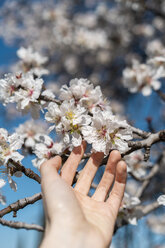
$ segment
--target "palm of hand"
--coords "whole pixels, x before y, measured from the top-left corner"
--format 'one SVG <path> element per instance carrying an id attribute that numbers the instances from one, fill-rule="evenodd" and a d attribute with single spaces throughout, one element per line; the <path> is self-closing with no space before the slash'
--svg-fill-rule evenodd
<path id="1" fill-rule="evenodd" d="M 57 172 L 61 165 L 61 160 L 58 156 L 50 160 L 41 166 L 42 181 L 42 185 L 44 196 L 45 207 L 47 215 L 47 219 L 54 219 L 57 225 L 61 225 L 67 226 L 67 224 L 72 223 L 70 228 L 77 229 L 85 228 L 87 232 L 91 233 L 92 237 L 98 241 L 98 247 L 104 247 L 108 245 L 112 237 L 115 222 L 121 202 L 124 193 L 126 177 L 126 165 L 121 159 L 120 153 L 116 151 L 111 152 L 102 178 L 93 196 L 89 198 L 88 194 L 92 182 L 96 172 L 103 158 L 103 153 L 98 153 L 92 154 L 92 155 L 81 172 L 74 189 L 71 187 L 77 168 L 85 150 L 85 145 L 83 142 L 82 146 L 74 149 L 68 159 L 63 166 L 61 170 L 61 178 Z M 115 177 L 115 180 L 113 188 L 109 197 L 107 197 Z M 59 219 L 64 217 L 65 214 L 64 223 Z M 52 198 L 53 193 L 54 197 Z"/>
<path id="2" fill-rule="evenodd" d="M 82 211 L 91 229 L 92 227 L 93 231 L 97 233 L 96 237 L 99 238 L 103 239 L 103 242 L 107 244 L 108 242 L 109 244 L 109 240 L 113 233 L 113 228 L 115 221 L 115 215 L 116 215 L 115 211 L 111 205 L 110 207 L 110 204 L 106 202 L 99 202 L 87 196 L 81 195 L 81 193 L 77 192 L 76 191 L 76 196 L 81 206 L 82 210 Z M 99 235 L 100 237 L 97 236 Z"/>

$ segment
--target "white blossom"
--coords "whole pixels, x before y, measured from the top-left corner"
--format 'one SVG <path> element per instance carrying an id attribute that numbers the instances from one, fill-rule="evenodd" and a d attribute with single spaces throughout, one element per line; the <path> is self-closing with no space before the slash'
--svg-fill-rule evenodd
<path id="1" fill-rule="evenodd" d="M 141 203 L 140 199 L 136 197 L 132 196 L 125 192 L 124 195 L 124 196 L 120 209 L 119 214 L 117 220 L 117 225 L 120 226 L 121 226 L 122 220 L 123 219 L 132 225 L 137 225 L 138 212 L 134 208 Z"/>
<path id="2" fill-rule="evenodd" d="M 21 47 L 17 52 L 18 57 L 21 59 L 19 62 L 14 65 L 10 66 L 12 71 L 16 71 L 20 70 L 25 73 L 29 72 L 38 77 L 42 77 L 40 76 L 45 75 L 49 74 L 49 70 L 48 70 L 42 66 L 48 61 L 48 57 L 43 57 L 45 56 L 40 55 L 40 53 L 36 52 L 30 47 L 27 48 Z"/>
<path id="3" fill-rule="evenodd" d="M 144 96 L 147 96 L 151 94 L 152 93 L 152 89 L 156 90 L 160 89 L 161 85 L 160 78 L 165 77 L 165 70 L 163 66 L 156 67 L 154 68 L 148 64 L 141 64 L 136 60 L 134 60 L 133 63 L 133 67 L 131 68 L 127 68 L 123 71 L 123 75 L 124 79 L 123 82 L 124 86 L 128 88 L 131 93 L 135 93 L 136 92 L 141 91 Z M 152 62 L 151 60 L 150 63 Z"/>
<path id="4" fill-rule="evenodd" d="M 158 56 L 154 57 L 148 60 L 148 64 L 150 64 L 153 68 L 157 68 L 161 67 L 162 72 L 164 69 L 165 71 L 165 56 Z"/>
<path id="5" fill-rule="evenodd" d="M 153 40 L 147 44 L 146 53 L 147 51 L 148 56 L 153 58 L 154 57 L 161 56 L 165 55 L 165 48 L 162 43 L 159 39 L 154 39 L 156 40 Z"/>
<path id="6" fill-rule="evenodd" d="M 111 149 L 117 149 L 121 152 L 124 152 L 128 147 L 127 141 L 131 139 L 132 139 L 132 133 L 130 128 L 126 121 L 121 121 L 116 117 L 110 113 L 105 111 L 106 112 L 99 112 L 95 113 L 92 118 L 92 122 L 91 126 L 86 126 L 82 128 L 82 131 L 84 139 L 90 144 L 92 144 L 93 151 L 96 152 L 102 152 L 107 155 Z"/>
<path id="7" fill-rule="evenodd" d="M 57 133 L 63 136 L 63 139 L 66 144 L 70 144 L 69 143 L 73 144 L 73 146 L 78 146 L 80 145 L 82 141 L 82 137 L 81 133 L 82 127 L 86 126 L 87 124 L 88 126 L 91 121 L 91 117 L 87 114 L 87 110 L 79 105 L 75 105 L 75 101 L 72 99 L 69 101 L 63 101 L 61 105 L 59 105 L 55 103 L 50 103 L 48 106 L 48 111 L 45 116 L 45 118 L 48 122 L 56 124 L 51 128 L 55 128 Z"/>
<path id="8" fill-rule="evenodd" d="M 127 170 L 128 172 L 132 172 L 135 176 L 140 177 L 138 178 L 145 176 L 147 172 L 148 167 L 151 167 L 151 163 L 145 162 L 144 159 L 144 155 L 142 151 L 141 150 L 137 150 L 126 156 L 124 158 L 127 164 Z"/>
<path id="9" fill-rule="evenodd" d="M 0 79 L 0 101 L 5 105 L 11 102 L 15 102 L 15 93 L 18 89 L 18 88 L 21 84 L 22 81 L 21 74 L 17 73 L 18 74 L 5 74 L 5 78 L 4 79 Z"/>
<path id="10" fill-rule="evenodd" d="M 35 122 L 34 120 L 30 120 L 26 122 L 22 124 L 21 123 L 17 129 L 16 127 L 16 133 L 20 135 L 24 140 L 24 146 L 27 148 L 31 148 L 33 149 L 38 139 L 38 135 L 41 135 L 46 134 L 46 129 L 47 125 L 40 121 Z"/>
<path id="11" fill-rule="evenodd" d="M 41 108 L 39 104 L 39 97 L 41 93 L 43 84 L 43 80 L 41 78 L 37 78 L 35 79 L 32 73 L 28 72 L 29 73 L 23 74 L 24 73 L 10 74 L 6 75 L 5 77 L 6 78 L 1 80 L 0 91 L 0 100 L 5 104 L 11 102 L 15 102 L 17 105 L 17 109 L 22 112 L 25 113 L 30 111 L 32 115 L 33 118 L 38 118 L 39 112 Z"/>
<path id="12" fill-rule="evenodd" d="M 92 30 L 88 30 L 84 28 L 78 28 L 75 33 L 75 37 L 74 35 L 75 41 L 75 45 L 86 47 L 88 49 L 96 50 L 94 49 L 105 47 L 103 48 L 108 47 L 108 38 L 106 33 L 102 30 L 95 30 L 97 31 Z"/>
<path id="13" fill-rule="evenodd" d="M 158 197 L 157 202 L 158 200 L 159 205 L 164 205 L 165 207 L 165 195 L 162 195 Z"/>
<path id="14" fill-rule="evenodd" d="M 31 73 L 27 73 L 28 74 L 25 74 L 21 85 L 22 87 L 18 92 L 17 90 L 16 95 L 19 105 L 20 109 L 23 109 L 28 108 L 30 103 L 32 103 L 39 102 L 37 101 L 41 93 L 42 86 L 43 84 L 43 80 L 38 78 L 36 80 Z"/>
<path id="15" fill-rule="evenodd" d="M 48 57 L 45 57 L 41 55 L 37 52 L 33 52 L 35 51 L 31 48 L 33 47 L 29 47 L 27 48 L 21 47 L 17 52 L 18 57 L 24 61 L 24 62 L 29 64 L 33 64 L 37 66 L 39 66 L 46 63 L 48 61 Z"/>
<path id="16" fill-rule="evenodd" d="M 44 135 L 40 135 L 39 137 L 38 135 L 38 141 L 40 141 L 40 143 L 37 143 L 34 148 L 34 154 L 38 157 L 33 160 L 32 159 L 33 165 L 39 169 L 42 163 L 43 163 L 49 159 L 53 156 L 58 155 L 56 154 L 60 155 L 63 151 L 65 148 L 65 146 L 63 142 L 54 143 L 52 139 L 48 136 Z"/>
<path id="17" fill-rule="evenodd" d="M 61 91 L 60 89 L 60 94 L 59 98 L 62 100 L 67 100 L 74 99 L 75 103 L 75 104 L 79 104 L 84 107 L 88 109 L 90 112 L 94 112 L 95 110 L 95 108 L 99 108 L 102 110 L 109 110 L 110 112 L 110 107 L 109 102 L 104 99 L 102 94 L 100 86 L 96 86 L 94 89 L 94 85 L 90 83 L 90 81 L 86 79 L 81 78 L 79 79 L 76 78 L 76 79 L 71 80 L 69 84 L 69 88 L 67 85 L 62 86 Z"/>
<path id="18" fill-rule="evenodd" d="M 21 136 L 16 133 L 12 134 L 13 135 L 8 135 L 8 131 L 0 128 L 0 165 L 7 165 L 7 164 L 10 158 L 11 159 L 17 162 L 22 160 L 24 157 L 18 152 L 16 151 L 19 150 L 22 146 L 23 142 L 23 138 Z"/>
<path id="19" fill-rule="evenodd" d="M 140 200 L 139 198 L 132 196 L 131 196 L 127 193 L 125 191 L 124 196 L 122 203 L 122 208 L 131 209 L 135 206 L 139 205 L 141 201 Z"/>

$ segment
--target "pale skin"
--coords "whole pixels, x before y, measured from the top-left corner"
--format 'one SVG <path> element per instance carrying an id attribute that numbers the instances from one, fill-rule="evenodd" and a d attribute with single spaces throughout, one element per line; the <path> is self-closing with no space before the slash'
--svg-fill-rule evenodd
<path id="1" fill-rule="evenodd" d="M 46 162 L 41 165 L 41 174 L 42 178 L 41 183 L 43 195 L 43 199 L 46 218 L 46 228 L 45 235 L 40 248 L 93 248 L 106 248 L 110 245 L 112 238 L 115 223 L 124 193 L 126 180 L 126 166 L 125 162 L 121 160 L 121 154 L 116 150 L 111 152 L 102 178 L 95 192 L 91 198 L 88 194 L 92 182 L 98 168 L 104 156 L 103 153 L 93 153 L 83 169 L 74 188 L 71 186 L 78 166 L 87 146 L 84 141 L 81 146 L 73 149 L 70 156 L 64 164 L 59 175 L 58 171 L 61 167 L 61 159 L 59 155 Z M 113 183 L 111 191 L 110 190 Z"/>

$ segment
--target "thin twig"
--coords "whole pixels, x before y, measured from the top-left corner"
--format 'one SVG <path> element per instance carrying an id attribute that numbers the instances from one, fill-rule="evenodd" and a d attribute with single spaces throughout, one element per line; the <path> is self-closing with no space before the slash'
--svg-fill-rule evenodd
<path id="1" fill-rule="evenodd" d="M 162 130 L 156 133 L 153 133 L 148 136 L 149 137 L 145 139 L 140 141 L 129 141 L 128 144 L 129 147 L 127 151 L 121 155 L 123 156 L 127 155 L 133 152 L 134 151 L 144 148 L 150 147 L 154 144 L 158 142 L 165 141 L 165 130 Z"/>
<path id="2" fill-rule="evenodd" d="M 159 203 L 156 201 L 153 202 L 149 204 L 144 206 L 145 205 L 140 205 L 135 207 L 136 212 L 138 212 L 138 219 L 139 219 L 145 216 L 159 207 L 160 207 Z"/>
<path id="3" fill-rule="evenodd" d="M 150 180 L 145 180 L 142 184 L 138 189 L 135 195 L 137 198 L 140 198 L 142 195 L 145 189 L 146 189 L 150 182 Z"/>
<path id="4" fill-rule="evenodd" d="M 28 177 L 36 181 L 40 184 L 41 183 L 41 179 L 40 176 L 30 169 L 29 168 L 25 168 L 20 162 L 17 162 L 11 159 L 10 160 L 9 162 L 14 165 L 14 166 L 16 170 L 16 171 L 20 171 L 22 172 Z"/>
<path id="5" fill-rule="evenodd" d="M 22 209 L 27 206 L 27 205 L 32 204 L 41 199 L 42 197 L 42 193 L 38 193 L 34 195 L 33 196 L 24 198 L 17 201 L 11 204 L 7 207 L 1 210 L 0 211 L 0 217 L 2 217 L 7 214 L 11 212 L 16 212 L 21 209 Z"/>
<path id="6" fill-rule="evenodd" d="M 137 220 L 142 218 L 143 217 L 147 215 L 151 212 L 155 210 L 160 207 L 159 203 L 156 201 L 153 202 L 149 204 L 144 206 L 145 205 L 140 205 L 136 206 L 133 210 L 132 208 L 132 213 L 130 213 L 130 217 L 132 218 L 136 218 Z M 129 224 L 129 223 L 128 219 L 123 218 L 122 221 L 122 223 L 120 223 L 120 226 L 115 225 L 114 233 L 116 233 L 116 232 L 119 228 L 128 224 Z"/>
<path id="7" fill-rule="evenodd" d="M 143 177 L 139 177 L 134 174 L 133 172 L 129 172 L 130 175 L 136 180 L 142 182 L 146 180 L 149 180 L 157 174 L 159 170 L 160 166 L 159 164 L 155 164 L 148 175 Z"/>
<path id="8" fill-rule="evenodd" d="M 145 139 L 149 137 L 151 133 L 149 132 L 144 131 L 140 129 L 133 127 L 131 127 L 131 129 L 133 133 L 134 134 L 135 134 L 140 137 Z"/>
<path id="9" fill-rule="evenodd" d="M 133 172 L 129 172 L 130 175 L 136 180 L 140 182 L 144 182 L 143 181 L 152 179 L 159 171 L 163 157 L 163 154 L 161 154 L 158 158 L 156 163 L 152 168 L 149 173 L 149 174 L 143 177 L 139 177 L 134 174 Z"/>
<path id="10" fill-rule="evenodd" d="M 61 101 L 60 100 L 49 97 L 41 95 L 39 99 L 44 101 L 47 102 L 53 102 L 59 105 L 61 104 Z"/>
<path id="11" fill-rule="evenodd" d="M 44 231 L 44 228 L 42 226 L 35 224 L 30 224 L 22 222 L 8 221 L 1 218 L 0 219 L 0 224 L 6 226 L 7 226 L 11 228 L 19 229 L 34 230 L 42 232 Z"/>

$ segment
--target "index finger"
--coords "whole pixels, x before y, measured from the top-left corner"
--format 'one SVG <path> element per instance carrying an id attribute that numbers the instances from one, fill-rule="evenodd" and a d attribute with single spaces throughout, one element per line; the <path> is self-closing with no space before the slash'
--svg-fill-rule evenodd
<path id="1" fill-rule="evenodd" d="M 42 164 L 40 168 L 41 176 L 41 183 L 44 187 L 44 185 L 48 185 L 54 181 L 59 175 L 58 174 L 58 170 L 60 169 L 61 165 L 61 157 L 59 156 L 55 156 L 55 157 L 50 159 Z"/>

